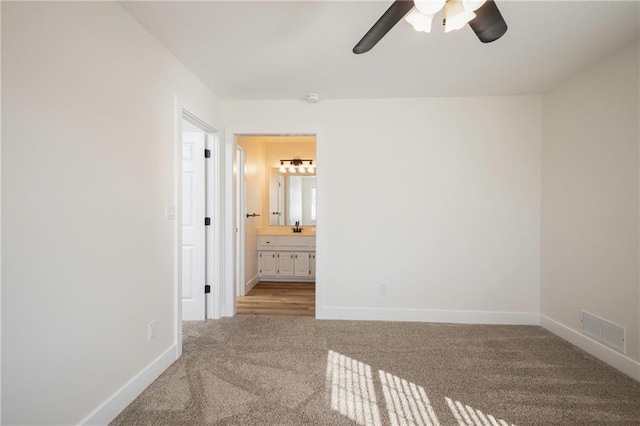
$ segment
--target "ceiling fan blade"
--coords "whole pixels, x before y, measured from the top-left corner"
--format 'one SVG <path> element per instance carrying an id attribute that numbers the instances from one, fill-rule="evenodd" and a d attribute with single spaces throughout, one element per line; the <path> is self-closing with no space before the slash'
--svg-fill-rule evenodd
<path id="1" fill-rule="evenodd" d="M 414 7 L 414 2 L 409 0 L 396 0 L 378 20 L 356 45 L 353 49 L 353 53 L 360 54 L 367 52 L 377 44 L 387 33 L 392 28 Z"/>
<path id="2" fill-rule="evenodd" d="M 507 25 L 496 5 L 493 0 L 487 0 L 485 4 L 475 11 L 477 17 L 470 21 L 469 24 L 482 43 L 489 43 L 495 41 L 507 32 Z"/>

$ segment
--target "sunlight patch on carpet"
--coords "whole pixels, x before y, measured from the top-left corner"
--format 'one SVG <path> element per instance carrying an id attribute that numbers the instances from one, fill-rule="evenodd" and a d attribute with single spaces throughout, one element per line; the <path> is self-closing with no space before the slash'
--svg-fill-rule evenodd
<path id="1" fill-rule="evenodd" d="M 452 413 L 460 426 L 514 426 L 501 419 L 495 419 L 493 415 L 488 414 L 486 415 L 481 411 L 472 407 L 465 405 L 458 401 L 454 402 L 451 398 L 445 397 L 445 399 Z"/>
<path id="2" fill-rule="evenodd" d="M 373 377 L 370 366 L 346 356 L 330 350 L 328 353 L 326 378 L 327 390 L 330 395 L 330 408 L 360 425 L 369 426 L 381 426 L 381 419 L 373 383 Z"/>
<path id="3" fill-rule="evenodd" d="M 393 426 L 400 425 L 440 426 L 439 421 L 423 387 L 417 385 L 386 372 L 379 370 L 379 374 L 390 420 Z"/>
<path id="4" fill-rule="evenodd" d="M 382 426 L 382 420 L 377 401 L 371 366 L 339 353 L 328 350 L 325 386 L 330 408 L 360 425 L 367 426 Z M 442 426 L 430 401 L 423 387 L 382 370 L 377 370 L 386 405 L 389 422 L 393 426 Z M 445 396 L 444 398 L 459 426 L 516 426 L 498 418 L 486 413 Z"/>

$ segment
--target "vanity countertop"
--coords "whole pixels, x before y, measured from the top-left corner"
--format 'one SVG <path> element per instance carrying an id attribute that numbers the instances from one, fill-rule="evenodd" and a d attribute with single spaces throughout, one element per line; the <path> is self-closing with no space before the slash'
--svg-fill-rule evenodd
<path id="1" fill-rule="evenodd" d="M 316 231 L 314 226 L 301 226 L 302 231 L 298 233 L 294 233 L 291 229 L 295 226 L 267 226 L 258 229 L 258 235 L 264 236 L 262 235 L 283 236 L 283 235 L 290 236 L 316 236 Z"/>

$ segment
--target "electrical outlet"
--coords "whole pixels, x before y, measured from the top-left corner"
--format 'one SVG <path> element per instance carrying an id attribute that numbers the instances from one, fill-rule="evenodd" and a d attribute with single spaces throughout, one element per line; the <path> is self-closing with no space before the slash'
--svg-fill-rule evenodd
<path id="1" fill-rule="evenodd" d="M 379 290 L 381 295 L 385 295 L 388 294 L 388 283 L 386 282 L 381 282 L 380 284 L 380 288 Z"/>
<path id="2" fill-rule="evenodd" d="M 175 220 L 176 213 L 176 209 L 174 204 L 172 203 L 166 203 L 165 206 L 165 219 L 168 220 Z"/>
<path id="3" fill-rule="evenodd" d="M 148 340 L 150 341 L 156 338 L 157 334 L 157 329 L 156 320 L 152 320 L 154 321 L 150 321 L 148 325 Z"/>

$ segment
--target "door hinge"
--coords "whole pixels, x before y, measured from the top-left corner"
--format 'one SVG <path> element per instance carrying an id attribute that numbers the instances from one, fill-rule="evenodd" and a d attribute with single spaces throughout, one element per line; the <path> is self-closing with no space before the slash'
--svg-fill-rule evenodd
<path id="1" fill-rule="evenodd" d="M 209 217 L 205 217 L 205 226 L 210 226 L 211 222 L 211 218 Z"/>
<path id="2" fill-rule="evenodd" d="M 205 148 L 204 153 L 205 158 L 210 158 L 211 156 L 211 151 L 210 149 L 206 149 Z"/>
<path id="3" fill-rule="evenodd" d="M 205 285 L 204 288 L 204 293 L 207 294 L 211 293 L 211 289 L 210 285 Z"/>

